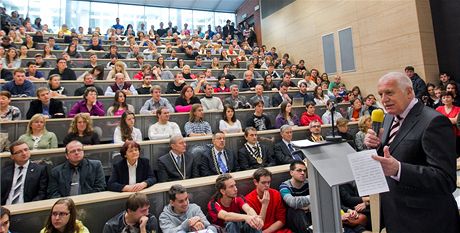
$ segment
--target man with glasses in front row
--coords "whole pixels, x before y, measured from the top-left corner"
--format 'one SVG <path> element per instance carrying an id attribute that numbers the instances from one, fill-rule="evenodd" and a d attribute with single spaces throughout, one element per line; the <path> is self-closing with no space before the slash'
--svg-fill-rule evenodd
<path id="1" fill-rule="evenodd" d="M 54 198 L 105 191 L 106 187 L 105 178 L 101 162 L 97 160 L 91 160 L 84 157 L 83 145 L 78 141 L 75 140 L 68 143 L 65 149 L 66 157 L 67 160 L 63 163 L 53 168 L 50 177 L 48 187 L 48 194 L 49 198 Z"/>
<path id="2" fill-rule="evenodd" d="M 16 141 L 11 144 L 9 149 L 11 153 L 10 157 L 12 162 L 3 167 L 1 171 L 1 205 L 7 205 L 16 204 L 45 199 L 46 195 L 48 180 L 48 174 L 45 166 L 34 163 L 30 161 L 30 150 L 27 144 L 22 141 Z"/>

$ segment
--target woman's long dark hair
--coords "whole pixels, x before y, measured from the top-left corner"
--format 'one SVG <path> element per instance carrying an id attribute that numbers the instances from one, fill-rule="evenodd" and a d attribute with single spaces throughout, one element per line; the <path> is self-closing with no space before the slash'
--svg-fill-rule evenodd
<path id="1" fill-rule="evenodd" d="M 135 115 L 133 112 L 129 111 L 125 111 L 122 115 L 120 123 L 120 127 L 121 137 L 122 141 L 131 140 L 133 140 L 132 136 L 133 128 L 131 128 L 127 125 L 126 120 L 128 116 L 128 115 L 132 115 L 135 119 Z"/>
<path id="2" fill-rule="evenodd" d="M 120 90 L 115 91 L 114 102 L 112 105 L 113 109 L 112 108 L 112 112 L 114 115 L 116 111 L 121 107 L 125 109 L 126 110 L 128 110 L 128 106 L 126 102 L 126 97 L 127 97 L 125 93 Z M 120 95 L 123 95 L 125 98 L 124 102 L 121 103 L 117 101 Z"/>

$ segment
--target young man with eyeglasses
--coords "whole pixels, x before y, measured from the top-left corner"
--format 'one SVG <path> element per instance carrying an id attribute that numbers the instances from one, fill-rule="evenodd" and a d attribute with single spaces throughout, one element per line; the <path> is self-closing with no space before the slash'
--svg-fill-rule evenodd
<path id="1" fill-rule="evenodd" d="M 104 191 L 106 187 L 105 178 L 101 162 L 97 160 L 91 160 L 84 157 L 83 144 L 75 140 L 68 143 L 65 149 L 66 157 L 67 160 L 63 163 L 53 168 L 51 172 L 48 188 L 48 192 L 49 198 L 53 198 L 76 195 Z"/>
<path id="2" fill-rule="evenodd" d="M 48 174 L 45 166 L 30 162 L 30 150 L 27 144 L 22 141 L 16 141 L 11 144 L 9 149 L 11 153 L 10 157 L 13 162 L 2 168 L 1 175 L 1 205 L 8 205 L 40 200 L 45 199 L 46 195 L 48 180 Z"/>
<path id="3" fill-rule="evenodd" d="M 310 200 L 309 191 L 309 185 L 307 177 L 307 169 L 305 164 L 303 161 L 295 160 L 290 165 L 290 172 L 291 179 L 287 180 L 280 184 L 279 191 L 280 189 L 281 196 L 286 205 L 287 210 L 286 213 L 286 226 L 294 232 L 312 232 L 309 228 L 311 224 Z"/>

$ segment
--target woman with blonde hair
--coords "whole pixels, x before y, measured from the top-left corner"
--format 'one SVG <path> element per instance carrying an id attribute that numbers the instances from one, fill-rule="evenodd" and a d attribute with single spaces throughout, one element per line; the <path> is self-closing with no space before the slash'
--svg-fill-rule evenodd
<path id="1" fill-rule="evenodd" d="M 127 71 L 126 70 L 125 64 L 121 61 L 117 61 L 108 74 L 106 80 L 115 80 L 115 74 L 118 73 L 123 73 L 125 77 L 125 80 L 130 80 L 130 77 Z"/>
<path id="2" fill-rule="evenodd" d="M 81 221 L 77 220 L 77 212 L 75 204 L 71 198 L 61 198 L 54 204 L 48 217 L 44 227 L 39 233 L 89 233 L 89 230 L 83 225 Z"/>
<path id="3" fill-rule="evenodd" d="M 71 123 L 68 132 L 63 141 L 64 146 L 70 142 L 76 140 L 80 142 L 84 145 L 96 145 L 100 143 L 99 135 L 94 131 L 93 126 L 93 122 L 89 114 L 81 113 L 76 114 Z"/>
<path id="4" fill-rule="evenodd" d="M 358 127 L 359 131 L 356 133 L 355 138 L 355 144 L 358 151 L 360 151 L 368 149 L 364 143 L 364 139 L 367 132 L 372 126 L 372 122 L 370 117 L 369 115 L 365 115 L 360 117 L 358 123 Z"/>
<path id="5" fill-rule="evenodd" d="M 24 141 L 32 150 L 39 149 L 44 149 L 57 148 L 58 144 L 56 135 L 52 132 L 47 131 L 46 126 L 46 117 L 42 114 L 35 114 L 30 120 L 28 124 L 26 133 L 20 136 L 18 140 Z"/>

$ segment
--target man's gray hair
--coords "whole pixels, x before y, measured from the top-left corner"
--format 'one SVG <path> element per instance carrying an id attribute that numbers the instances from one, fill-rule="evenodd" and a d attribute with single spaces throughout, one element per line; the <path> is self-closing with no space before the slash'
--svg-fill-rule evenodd
<path id="1" fill-rule="evenodd" d="M 378 81 L 379 84 L 383 82 L 392 81 L 396 81 L 398 84 L 398 86 L 404 93 L 408 87 L 409 88 L 412 90 L 412 94 L 415 95 L 413 88 L 411 79 L 408 76 L 401 72 L 389 72 L 381 77 Z"/>
<path id="2" fill-rule="evenodd" d="M 280 128 L 280 133 L 284 133 L 286 130 L 294 128 L 292 126 L 285 124 L 286 125 L 282 125 Z"/>
<path id="3" fill-rule="evenodd" d="M 169 145 L 171 146 L 171 145 L 175 144 L 180 140 L 184 139 L 182 135 L 173 135 L 170 139 Z"/>

